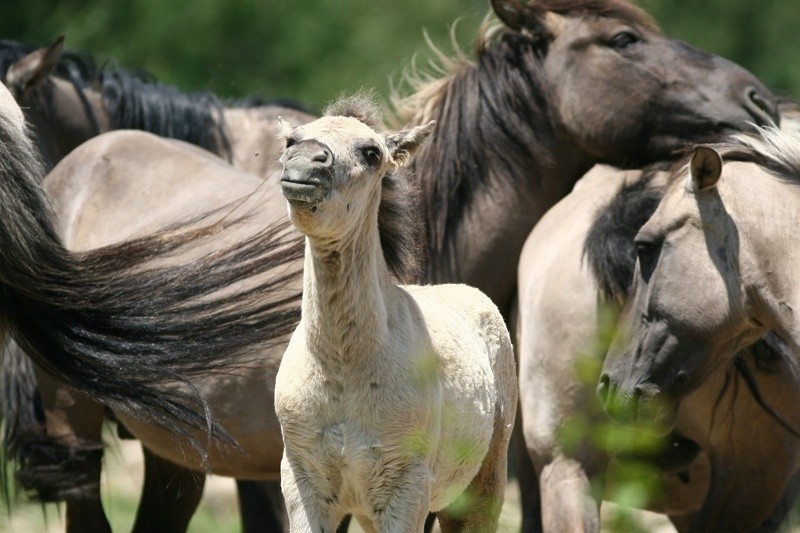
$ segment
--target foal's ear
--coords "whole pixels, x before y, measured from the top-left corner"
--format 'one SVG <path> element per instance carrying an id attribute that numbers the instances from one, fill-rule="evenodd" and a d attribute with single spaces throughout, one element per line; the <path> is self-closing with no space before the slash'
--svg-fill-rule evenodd
<path id="1" fill-rule="evenodd" d="M 711 189 L 716 185 L 720 177 L 722 169 L 722 159 L 719 153 L 715 149 L 705 146 L 698 146 L 695 149 L 690 162 L 690 179 L 692 191 L 696 193 Z"/>
<path id="2" fill-rule="evenodd" d="M 16 96 L 20 93 L 37 87 L 46 79 L 60 59 L 63 52 L 64 42 L 64 35 L 60 35 L 51 45 L 36 50 L 17 60 L 9 68 L 6 75 L 6 84 Z"/>
<path id="3" fill-rule="evenodd" d="M 391 132 L 384 134 L 386 145 L 389 150 L 391 159 L 399 166 L 405 166 L 410 162 L 413 155 L 416 151 L 425 141 L 434 129 L 436 122 L 432 120 L 426 124 L 410 129 L 397 132 Z"/>
<path id="4" fill-rule="evenodd" d="M 287 139 L 292 133 L 294 129 L 282 116 L 278 116 L 278 129 L 276 137 L 280 139 Z"/>

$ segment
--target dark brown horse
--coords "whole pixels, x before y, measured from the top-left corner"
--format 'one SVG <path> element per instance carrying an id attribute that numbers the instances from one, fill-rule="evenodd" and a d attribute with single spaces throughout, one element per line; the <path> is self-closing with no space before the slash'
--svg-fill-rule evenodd
<path id="1" fill-rule="evenodd" d="M 663 36 L 642 12 L 623 2 L 550 2 L 522 5 L 516 2 L 495 2 L 495 9 L 506 26 L 496 25 L 481 32 L 475 61 L 453 62 L 449 76 L 419 86 L 415 95 L 397 105 L 398 119 L 412 124 L 433 118 L 439 121 L 431 143 L 419 155 L 413 168 L 423 192 L 419 213 L 425 222 L 424 245 L 426 254 L 421 281 L 461 280 L 483 289 L 507 313 L 514 292 L 516 263 L 524 239 L 540 215 L 569 190 L 582 173 L 598 160 L 630 165 L 663 157 L 686 140 L 710 137 L 752 121 L 767 123 L 774 115 L 772 96 L 758 81 L 740 67 Z M 117 240 L 131 229 L 123 227 L 122 206 L 106 207 L 100 201 L 92 204 L 103 224 L 80 228 L 91 241 L 91 227 L 117 227 Z M 58 216 L 64 220 L 78 220 L 83 207 L 66 187 L 52 192 L 71 208 Z M 179 166 L 174 158 L 162 171 L 152 168 L 153 178 L 165 184 Z M 143 162 L 133 157 L 129 179 L 134 181 Z M 524 487 L 525 495 L 536 495 L 535 483 Z M 273 365 L 281 352 L 264 354 Z M 50 404 L 54 419 L 64 408 Z M 535 503 L 525 506 L 535 514 Z M 96 152 L 88 160 L 98 161 Z"/>

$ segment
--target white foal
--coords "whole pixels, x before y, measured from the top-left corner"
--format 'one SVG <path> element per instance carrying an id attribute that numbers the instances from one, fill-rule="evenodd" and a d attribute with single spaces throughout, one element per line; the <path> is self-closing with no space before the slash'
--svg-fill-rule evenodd
<path id="1" fill-rule="evenodd" d="M 345 514 L 352 514 L 367 531 L 398 532 L 421 531 L 428 511 L 437 512 L 443 531 L 493 531 L 496 527 L 506 481 L 506 453 L 517 402 L 514 359 L 508 332 L 496 306 L 478 290 L 462 285 L 396 286 L 382 250 L 383 218 L 378 225 L 379 203 L 391 201 L 385 191 L 390 181 L 402 179 L 396 169 L 406 163 L 432 130 L 433 123 L 406 131 L 379 134 L 362 121 L 375 114 L 367 101 L 353 97 L 332 107 L 326 117 L 295 129 L 287 128 L 287 147 L 281 159 L 284 166 L 282 185 L 293 224 L 307 236 L 301 321 L 290 342 L 277 375 L 275 404 L 283 435 L 282 487 L 293 531 L 333 532 Z"/>

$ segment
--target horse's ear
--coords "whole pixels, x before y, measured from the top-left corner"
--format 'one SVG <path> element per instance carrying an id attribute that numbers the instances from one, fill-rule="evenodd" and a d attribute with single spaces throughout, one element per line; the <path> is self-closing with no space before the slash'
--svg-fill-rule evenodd
<path id="1" fill-rule="evenodd" d="M 548 26 L 547 21 L 549 13 L 544 12 L 540 9 L 536 9 L 530 5 L 523 4 L 521 0 L 491 0 L 492 9 L 497 17 L 510 29 L 520 32 L 528 33 L 536 38 L 545 38 L 553 34 Z"/>
<path id="2" fill-rule="evenodd" d="M 434 129 L 436 122 L 432 120 L 426 124 L 407 130 L 396 132 L 391 132 L 384 134 L 385 141 L 390 153 L 391 159 L 399 166 L 405 166 L 410 162 L 413 155 L 416 151 L 425 141 Z"/>
<path id="3" fill-rule="evenodd" d="M 286 139 L 293 133 L 293 128 L 282 116 L 278 116 L 278 131 L 276 136 L 280 139 Z"/>
<path id="4" fill-rule="evenodd" d="M 36 50 L 14 62 L 9 68 L 6 75 L 6 85 L 15 92 L 27 91 L 37 87 L 46 79 L 60 59 L 64 49 L 64 35 L 60 35 L 51 45 Z"/>
<path id="5" fill-rule="evenodd" d="M 695 149 L 690 162 L 690 176 L 692 191 L 696 193 L 711 189 L 716 185 L 720 177 L 722 170 L 722 159 L 719 153 L 715 149 L 705 146 L 698 146 Z"/>

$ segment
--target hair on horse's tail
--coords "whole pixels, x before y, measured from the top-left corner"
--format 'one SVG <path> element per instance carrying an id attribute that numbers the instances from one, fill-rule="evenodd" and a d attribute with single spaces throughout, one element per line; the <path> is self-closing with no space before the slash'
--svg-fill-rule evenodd
<path id="1" fill-rule="evenodd" d="M 235 230 L 248 215 L 232 217 L 223 209 L 200 218 L 139 238 L 84 253 L 71 253 L 62 246 L 51 224 L 49 208 L 38 182 L 41 170 L 29 140 L 7 121 L 0 119 L 0 268 L 0 321 L 23 350 L 42 368 L 104 404 L 188 437 L 196 429 L 224 439 L 227 434 L 215 423 L 208 407 L 189 381 L 193 378 L 226 371 L 249 363 L 259 350 L 285 341 L 299 320 L 299 272 L 285 266 L 303 257 L 303 242 L 292 232 L 287 219 L 209 253 L 187 259 L 186 252 Z M 177 382 L 181 387 L 162 387 Z"/>

